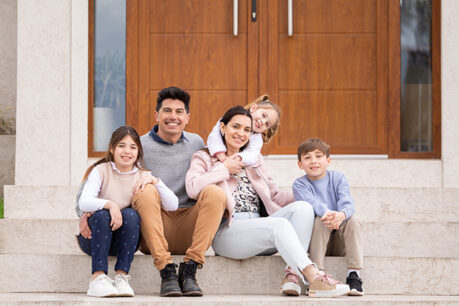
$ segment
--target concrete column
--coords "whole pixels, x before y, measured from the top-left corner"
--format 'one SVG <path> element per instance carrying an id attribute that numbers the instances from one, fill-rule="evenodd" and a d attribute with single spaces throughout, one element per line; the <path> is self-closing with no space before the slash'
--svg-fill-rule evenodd
<path id="1" fill-rule="evenodd" d="M 71 0 L 18 0 L 17 98 L 16 170 L 15 185 L 69 185 L 70 181 L 71 95 Z"/>
<path id="2" fill-rule="evenodd" d="M 441 67 L 442 113 L 442 149 L 443 171 L 443 184 L 445 188 L 459 188 L 459 120 L 458 122 L 459 114 L 459 60 L 458 56 L 459 36 L 459 1 L 455 0 L 442 0 L 441 25 L 441 30 L 442 34 L 441 41 Z"/>

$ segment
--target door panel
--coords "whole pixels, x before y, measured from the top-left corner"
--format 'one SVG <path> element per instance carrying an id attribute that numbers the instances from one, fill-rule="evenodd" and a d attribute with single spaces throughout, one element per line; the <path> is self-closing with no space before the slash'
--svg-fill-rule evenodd
<path id="1" fill-rule="evenodd" d="M 257 77 L 247 78 L 257 72 L 257 62 L 249 57 L 256 58 L 257 49 L 257 27 L 248 27 L 248 0 L 239 0 L 239 11 L 238 36 L 233 36 L 233 1 L 195 0 L 186 1 L 178 0 L 130 0 L 131 5 L 138 7 L 128 17 L 132 25 L 130 38 L 132 43 L 138 37 L 138 48 L 127 55 L 128 66 L 133 68 L 137 66 L 137 71 L 132 72 L 138 76 L 137 88 L 131 84 L 132 91 L 138 90 L 137 100 L 132 97 L 128 107 L 128 123 L 132 122 L 140 133 L 144 133 L 156 123 L 154 119 L 157 92 L 164 87 L 177 86 L 187 90 L 191 96 L 190 110 L 191 119 L 186 131 L 198 133 L 205 139 L 213 126 L 226 109 L 234 105 L 247 103 L 249 93 L 252 97 L 257 91 Z M 251 42 L 249 37 L 256 37 Z"/>
<path id="2" fill-rule="evenodd" d="M 168 0 L 128 0 L 127 109 L 127 122 L 144 133 L 153 125 L 156 94 L 161 88 L 174 85 L 186 89 L 191 95 L 191 119 L 186 130 L 198 133 L 205 139 L 218 118 L 231 106 L 239 104 L 244 105 L 259 95 L 266 93 L 281 106 L 283 112 L 279 133 L 262 152 L 270 154 L 295 154 L 298 143 L 309 137 L 321 137 L 331 145 L 333 154 L 387 154 L 387 93 L 388 89 L 387 54 L 387 0 L 293 0 L 293 36 L 287 36 L 287 0 L 257 0 L 257 22 L 252 22 L 250 17 L 251 1 L 239 0 L 239 36 L 233 36 L 233 0 Z"/>
<path id="3" fill-rule="evenodd" d="M 319 137 L 330 143 L 333 154 L 380 154 L 387 153 L 387 67 L 387 0 L 293 0 L 293 36 L 287 36 L 287 0 L 272 1 L 266 0 L 266 9 L 279 13 L 269 15 L 266 25 L 268 28 L 264 34 L 270 42 L 266 62 L 274 63 L 278 53 L 277 78 L 265 78 L 261 82 L 263 88 L 272 94 L 283 110 L 282 122 L 277 136 L 270 145 L 269 153 L 294 154 L 299 143 L 309 137 Z"/>

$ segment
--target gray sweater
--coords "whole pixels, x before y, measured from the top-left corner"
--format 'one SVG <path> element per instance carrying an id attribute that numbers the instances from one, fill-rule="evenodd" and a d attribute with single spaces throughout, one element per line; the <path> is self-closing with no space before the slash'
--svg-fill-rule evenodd
<path id="1" fill-rule="evenodd" d="M 151 171 L 154 176 L 158 177 L 175 193 L 179 200 L 179 208 L 188 207 L 194 205 L 196 201 L 189 198 L 186 192 L 185 183 L 185 177 L 190 165 L 191 158 L 194 153 L 204 147 L 204 143 L 202 139 L 198 134 L 190 133 L 184 131 L 181 139 L 176 144 L 168 144 L 154 140 L 149 133 L 145 134 L 140 137 L 144 153 L 144 166 Z"/>

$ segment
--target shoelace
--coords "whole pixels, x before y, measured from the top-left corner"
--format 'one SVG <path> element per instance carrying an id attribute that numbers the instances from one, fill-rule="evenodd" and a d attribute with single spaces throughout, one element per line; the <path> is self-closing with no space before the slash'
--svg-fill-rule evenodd
<path id="1" fill-rule="evenodd" d="M 126 275 L 121 273 L 119 275 L 118 273 L 115 277 L 115 281 L 117 281 L 117 279 L 121 279 L 127 282 L 129 282 L 130 278 L 131 279 L 130 275 Z"/>
<path id="2" fill-rule="evenodd" d="M 338 284 L 342 284 L 342 283 L 336 280 L 331 277 L 333 275 L 328 275 L 324 273 L 325 274 L 317 274 L 315 278 L 325 283 L 333 285 Z"/>
<path id="3" fill-rule="evenodd" d="M 295 274 L 292 269 L 288 268 L 287 270 L 286 268 L 286 279 L 290 282 L 294 282 L 292 283 L 298 284 L 298 281 L 300 277 Z"/>
<path id="4" fill-rule="evenodd" d="M 195 276 L 196 274 L 197 265 L 195 264 L 191 264 L 189 263 L 185 265 L 184 272 L 184 278 L 193 278 L 191 279 L 196 280 Z"/>
<path id="5" fill-rule="evenodd" d="M 173 264 L 169 264 L 160 272 L 161 278 L 166 278 L 167 280 L 176 279 L 177 279 L 176 271 L 176 267 L 178 267 L 178 265 L 174 263 Z"/>

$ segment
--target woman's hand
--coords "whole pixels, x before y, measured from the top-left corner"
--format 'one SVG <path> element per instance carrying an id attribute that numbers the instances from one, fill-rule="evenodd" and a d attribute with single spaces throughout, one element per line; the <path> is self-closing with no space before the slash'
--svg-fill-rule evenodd
<path id="1" fill-rule="evenodd" d="M 243 164 L 243 163 L 239 161 L 240 158 L 238 154 L 233 154 L 233 155 L 227 158 L 223 163 L 228 170 L 230 174 L 235 174 L 241 171 Z"/>
<path id="2" fill-rule="evenodd" d="M 82 236 L 86 239 L 91 239 L 92 237 L 92 233 L 88 223 L 88 218 L 94 213 L 84 212 L 81 217 L 79 223 L 79 231 Z"/>
<path id="3" fill-rule="evenodd" d="M 218 152 L 220 153 L 216 153 L 215 155 L 219 161 L 224 162 L 227 158 L 227 157 L 225 152 Z"/>
<path id="4" fill-rule="evenodd" d="M 118 205 L 115 203 L 111 201 L 110 201 L 103 207 L 107 209 L 108 209 L 110 214 L 111 220 L 110 224 L 112 231 L 114 231 L 118 229 L 122 226 L 123 218 L 122 220 L 122 215 Z"/>
<path id="5" fill-rule="evenodd" d="M 148 184 L 157 184 L 159 181 L 159 179 L 151 175 L 149 175 L 139 180 L 134 186 L 132 194 L 133 195 L 140 191 L 143 191 L 144 187 Z"/>

